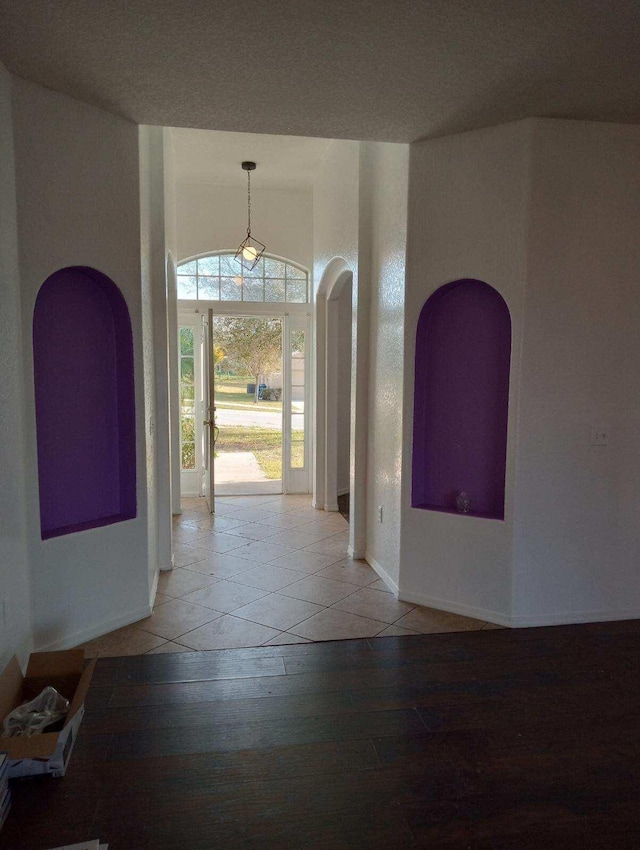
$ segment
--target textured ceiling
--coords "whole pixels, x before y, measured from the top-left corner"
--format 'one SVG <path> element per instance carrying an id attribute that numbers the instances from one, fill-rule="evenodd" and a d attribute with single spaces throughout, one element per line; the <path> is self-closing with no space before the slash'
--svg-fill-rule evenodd
<path id="1" fill-rule="evenodd" d="M 142 123 L 259 133 L 406 141 L 532 116 L 563 117 L 596 120 L 640 122 L 640 17 L 637 0 L 312 0 L 91 0 L 0 0 L 0 58 L 13 73 Z"/>
<path id="2" fill-rule="evenodd" d="M 251 174 L 251 185 L 258 188 L 299 189 L 311 187 L 330 140 L 292 136 L 264 135 L 175 128 L 172 131 L 174 155 L 175 180 L 180 183 L 190 183 L 241 186 L 246 187 L 248 177 L 241 167 L 242 160 L 254 160 L 258 169 Z"/>

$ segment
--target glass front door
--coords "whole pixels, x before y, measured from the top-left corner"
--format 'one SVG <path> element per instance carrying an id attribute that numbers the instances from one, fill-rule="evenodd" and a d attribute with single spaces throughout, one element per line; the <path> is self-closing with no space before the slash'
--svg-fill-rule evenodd
<path id="1" fill-rule="evenodd" d="M 183 495 L 205 495 L 212 505 L 214 496 L 309 493 L 310 431 L 308 425 L 310 392 L 309 381 L 310 318 L 306 313 L 299 315 L 243 315 L 227 309 L 223 315 L 213 306 L 213 313 L 181 313 L 179 319 L 181 394 L 181 486 Z M 213 391 L 213 404 L 208 393 Z M 212 447 L 209 438 L 216 438 Z"/>

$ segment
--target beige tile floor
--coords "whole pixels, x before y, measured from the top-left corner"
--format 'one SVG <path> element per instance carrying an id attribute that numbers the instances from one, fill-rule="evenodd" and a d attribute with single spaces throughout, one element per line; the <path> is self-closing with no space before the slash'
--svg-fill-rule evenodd
<path id="1" fill-rule="evenodd" d="M 204 499 L 184 499 L 182 515 L 174 518 L 174 541 L 175 569 L 161 574 L 152 616 L 82 645 L 90 656 L 102 656 L 165 653 L 394 635 L 445 632 L 494 628 L 493 624 L 399 601 L 367 563 L 353 560 L 347 556 L 348 525 L 340 514 L 313 510 L 307 496 L 227 496 L 217 500 L 215 517 L 209 514 Z"/>

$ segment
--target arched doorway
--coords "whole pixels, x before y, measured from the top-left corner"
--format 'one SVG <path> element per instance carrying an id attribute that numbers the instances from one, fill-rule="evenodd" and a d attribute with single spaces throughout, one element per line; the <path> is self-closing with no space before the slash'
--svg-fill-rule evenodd
<path id="1" fill-rule="evenodd" d="M 358 323 L 363 318 L 358 303 L 358 292 L 353 273 L 343 258 L 334 258 L 326 267 L 316 295 L 316 388 L 314 474 L 314 507 L 330 511 L 337 511 L 340 478 L 345 460 L 344 441 L 348 421 L 349 445 L 348 455 L 350 507 L 349 515 L 350 535 L 349 553 L 355 558 L 363 558 L 365 543 L 365 517 L 367 430 L 365 410 L 366 382 L 357 381 L 356 377 L 366 373 L 367 352 L 365 336 L 356 334 Z M 348 416 L 346 410 L 344 370 L 347 365 L 350 370 Z M 349 318 L 352 327 L 347 344 L 345 331 Z M 345 357 L 345 345 L 351 344 L 350 358 Z"/>
<path id="2" fill-rule="evenodd" d="M 326 403 L 325 510 L 335 511 L 339 509 L 338 498 L 350 491 L 351 374 L 352 364 L 352 275 L 346 272 L 338 278 L 327 297 Z"/>

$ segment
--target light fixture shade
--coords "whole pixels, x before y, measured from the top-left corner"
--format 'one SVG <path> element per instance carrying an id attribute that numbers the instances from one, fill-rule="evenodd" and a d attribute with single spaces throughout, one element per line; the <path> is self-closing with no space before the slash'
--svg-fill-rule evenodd
<path id="1" fill-rule="evenodd" d="M 235 259 L 248 271 L 254 269 L 265 250 L 266 246 L 248 234 L 244 241 L 240 244 L 235 255 Z"/>

